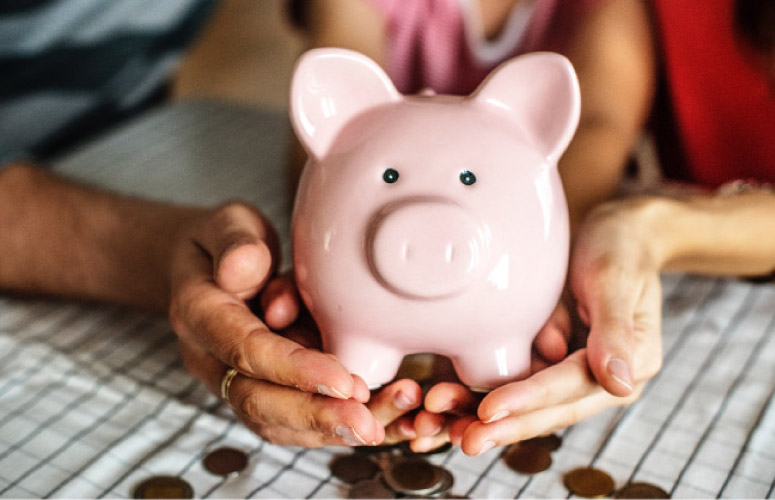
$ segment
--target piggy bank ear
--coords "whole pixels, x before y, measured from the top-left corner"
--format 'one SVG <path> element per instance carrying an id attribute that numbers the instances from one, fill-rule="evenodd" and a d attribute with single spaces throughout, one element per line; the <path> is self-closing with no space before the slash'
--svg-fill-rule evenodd
<path id="1" fill-rule="evenodd" d="M 534 53 L 515 58 L 496 68 L 471 96 L 474 99 L 486 102 L 508 112 L 518 126 L 525 129 L 533 141 L 550 162 L 556 162 L 567 147 L 573 136 L 578 125 L 580 113 L 580 95 L 577 77 L 571 63 L 562 55 L 551 53 Z"/>
<path id="2" fill-rule="evenodd" d="M 297 63 L 291 82 L 291 120 L 297 136 L 311 155 L 317 158 L 324 156 L 337 134 L 348 121 L 361 112 L 379 105 L 398 100 L 400 96 L 389 78 L 375 62 L 360 53 L 348 50 L 328 48 L 330 49 L 313 49 L 304 54 Z"/>

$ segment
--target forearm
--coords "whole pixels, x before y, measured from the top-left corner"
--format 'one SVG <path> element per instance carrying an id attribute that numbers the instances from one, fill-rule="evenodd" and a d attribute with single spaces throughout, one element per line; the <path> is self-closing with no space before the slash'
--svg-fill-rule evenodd
<path id="1" fill-rule="evenodd" d="M 619 211 L 622 218 L 620 227 L 639 227 L 638 233 L 642 244 L 648 247 L 659 270 L 721 275 L 759 276 L 775 271 L 775 197 L 772 193 L 752 192 L 733 196 L 702 196 L 678 200 L 654 197 L 616 202 L 604 208 L 611 211 Z"/>
<path id="2" fill-rule="evenodd" d="M 664 269 L 699 273 L 754 276 L 772 273 L 775 269 L 775 194 L 761 192 L 753 192 L 745 194 L 728 196 L 704 196 L 676 202 L 674 213 L 665 215 L 664 222 L 670 235 L 670 250 L 664 263 Z"/>
<path id="3" fill-rule="evenodd" d="M 187 221 L 201 213 L 199 209 L 161 204 L 116 195 L 72 183 L 43 170 L 28 166 L 16 165 L 0 171 L 0 288 L 24 293 L 56 295 L 112 302 L 162 311 L 166 309 L 169 297 L 169 269 L 172 245 L 180 227 Z"/>

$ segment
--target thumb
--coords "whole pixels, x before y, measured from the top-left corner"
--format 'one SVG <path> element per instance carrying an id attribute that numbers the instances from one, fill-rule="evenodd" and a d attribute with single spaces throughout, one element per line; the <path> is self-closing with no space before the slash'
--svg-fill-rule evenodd
<path id="1" fill-rule="evenodd" d="M 252 298 L 264 285 L 276 267 L 276 236 L 273 229 L 265 221 L 258 211 L 247 205 L 236 203 L 231 203 L 218 209 L 205 226 L 198 239 L 202 247 L 212 258 L 214 279 L 217 285 L 224 291 L 235 294 L 243 299 Z"/>
<path id="2" fill-rule="evenodd" d="M 578 302 L 580 316 L 588 322 L 589 334 L 587 341 L 587 355 L 590 368 L 597 382 L 609 393 L 616 396 L 627 396 L 633 391 L 634 384 L 632 372 L 632 358 L 635 345 L 634 324 L 634 300 L 630 300 L 629 294 L 626 287 L 611 286 L 611 283 L 597 282 L 593 292 L 580 294 Z"/>

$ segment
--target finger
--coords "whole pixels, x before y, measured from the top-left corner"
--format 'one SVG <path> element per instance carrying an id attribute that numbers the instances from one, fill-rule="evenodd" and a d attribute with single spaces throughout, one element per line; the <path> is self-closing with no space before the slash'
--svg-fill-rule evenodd
<path id="1" fill-rule="evenodd" d="M 196 241 L 212 259 L 213 271 L 216 283 L 225 291 L 239 295 L 243 298 L 254 295 L 267 279 L 277 262 L 277 238 L 272 228 L 254 208 L 242 203 L 230 203 L 219 208 L 195 236 Z"/>
<path id="2" fill-rule="evenodd" d="M 374 416 L 383 426 L 387 426 L 400 417 L 420 406 L 422 402 L 422 390 L 415 380 L 403 379 L 390 384 L 376 393 L 369 402 L 368 407 Z"/>
<path id="3" fill-rule="evenodd" d="M 352 398 L 356 401 L 362 403 L 366 403 L 370 400 L 371 396 L 371 392 L 368 387 L 364 379 L 359 376 L 360 375 L 352 374 L 351 375 L 354 381 L 354 386 Z"/>
<path id="4" fill-rule="evenodd" d="M 579 350 L 561 362 L 535 373 L 528 378 L 499 387 L 488 394 L 479 405 L 477 412 L 479 419 L 486 423 L 491 423 L 510 416 L 527 413 L 543 408 L 555 406 L 577 400 L 588 395 L 603 391 L 590 374 L 585 350 Z"/>
<path id="5" fill-rule="evenodd" d="M 572 403 L 545 408 L 534 412 L 505 418 L 496 422 L 488 424 L 480 421 L 473 422 L 465 429 L 460 445 L 465 454 L 475 456 L 489 450 L 496 446 L 500 446 L 547 434 L 566 427 L 585 419 L 609 407 L 628 404 L 637 399 L 643 386 L 639 385 L 627 398 L 616 397 L 606 392 L 602 391 L 586 397 Z"/>
<path id="6" fill-rule="evenodd" d="M 226 365 L 237 368 L 240 373 L 251 377 L 344 399 L 350 398 L 353 394 L 355 382 L 347 370 L 333 357 L 315 350 L 307 349 L 296 343 L 272 332 L 257 318 L 250 311 L 244 303 L 220 292 L 210 284 L 200 281 L 187 287 L 171 313 L 179 335 L 208 351 Z"/>
<path id="7" fill-rule="evenodd" d="M 424 405 L 426 410 L 435 413 L 450 413 L 458 415 L 473 413 L 481 397 L 473 393 L 467 388 L 461 384 L 448 382 L 442 382 L 432 387 L 425 396 Z"/>
<path id="8" fill-rule="evenodd" d="M 534 343 L 535 348 L 542 357 L 552 363 L 560 362 L 567 355 L 568 345 L 568 338 L 570 337 L 571 325 L 570 316 L 564 302 L 559 302 L 549 319 L 536 336 Z"/>
<path id="9" fill-rule="evenodd" d="M 634 379 L 632 371 L 632 354 L 635 346 L 634 323 L 635 305 L 642 290 L 630 276 L 623 273 L 588 283 L 578 298 L 579 302 L 588 313 L 590 331 L 587 340 L 587 354 L 591 370 L 599 384 L 612 394 L 618 396 L 625 396 L 631 393 L 634 387 Z"/>
<path id="10" fill-rule="evenodd" d="M 285 274 L 274 279 L 270 280 L 264 288 L 261 295 L 261 305 L 264 312 L 264 319 L 269 327 L 275 330 L 283 329 L 289 326 L 299 316 L 300 308 L 300 300 L 292 279 L 289 274 Z"/>
<path id="11" fill-rule="evenodd" d="M 414 418 L 414 427 L 418 437 L 434 437 L 443 431 L 447 421 L 447 416 L 444 414 L 435 413 L 424 410 L 420 410 Z"/>
<path id="12" fill-rule="evenodd" d="M 414 426 L 417 437 L 410 442 L 410 449 L 415 452 L 420 453 L 426 452 L 434 449 L 444 444 L 449 441 L 448 423 L 452 417 L 448 415 L 433 413 L 422 409 L 414 418 Z"/>
<path id="13" fill-rule="evenodd" d="M 384 428 L 371 414 L 365 406 L 353 400 L 345 400 L 330 398 L 238 375 L 234 378 L 228 391 L 229 403 L 241 420 L 265 426 L 279 426 L 302 431 L 314 431 L 336 439 L 340 445 L 357 446 L 374 445 L 384 439 Z"/>
<path id="14" fill-rule="evenodd" d="M 450 441 L 454 446 L 460 446 L 464 434 L 469 425 L 475 422 L 479 422 L 479 419 L 472 415 L 468 416 L 458 417 L 448 425 L 448 430 Z"/>
<path id="15" fill-rule="evenodd" d="M 182 340 L 179 344 L 179 348 L 184 365 L 191 375 L 204 383 L 213 394 L 220 396 L 220 383 L 225 373 L 223 363 L 196 345 Z"/>
<path id="16" fill-rule="evenodd" d="M 421 437 L 411 440 L 409 445 L 411 450 L 416 453 L 425 453 L 435 449 L 449 442 L 449 434 L 445 431 L 432 437 Z"/>
<path id="17" fill-rule="evenodd" d="M 277 425 L 262 425 L 250 422 L 243 422 L 245 426 L 270 443 L 281 446 L 298 446 L 308 448 L 317 448 L 325 446 L 339 446 L 346 445 L 342 440 L 340 436 L 333 436 L 315 431 L 294 429 Z"/>
<path id="18" fill-rule="evenodd" d="M 381 444 L 389 445 L 413 439 L 417 437 L 417 436 L 414 426 L 414 416 L 410 414 L 402 416 L 391 423 L 385 428 L 385 439 Z"/>

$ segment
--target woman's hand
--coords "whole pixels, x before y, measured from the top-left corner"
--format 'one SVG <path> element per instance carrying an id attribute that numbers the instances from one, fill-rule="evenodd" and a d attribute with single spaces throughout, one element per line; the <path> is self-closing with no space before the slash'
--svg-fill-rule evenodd
<path id="1" fill-rule="evenodd" d="M 449 438 L 469 455 L 477 455 L 494 447 L 549 433 L 573 424 L 612 406 L 627 404 L 637 399 L 645 382 L 656 374 L 661 366 L 661 295 L 659 275 L 664 256 L 659 234 L 654 232 L 651 222 L 656 209 L 648 202 L 631 200 L 604 205 L 593 212 L 579 232 L 572 254 L 569 281 L 579 318 L 589 329 L 586 345 L 558 363 L 536 372 L 526 379 L 502 386 L 487 394 L 478 406 L 475 415 L 458 419 L 448 426 Z M 471 407 L 474 401 L 461 386 L 437 386 L 426 395 L 425 408 L 432 412 L 459 412 Z M 544 328 L 543 335 L 548 331 L 570 333 L 570 312 L 560 307 Z"/>
<path id="2" fill-rule="evenodd" d="M 269 223 L 252 207 L 239 203 L 230 203 L 198 219 L 181 233 L 173 255 L 170 320 L 180 340 L 181 352 L 187 369 L 207 385 L 213 393 L 220 395 L 222 378 L 229 368 L 235 367 L 239 372 L 230 385 L 228 399 L 236 414 L 248 427 L 273 443 L 313 447 L 327 445 L 369 445 L 382 442 L 385 430 L 365 405 L 371 395 L 362 379 L 351 374 L 333 357 L 304 345 L 315 344 L 316 332 L 297 325 L 288 332 L 297 342 L 273 332 L 288 327 L 299 315 L 299 301 L 289 277 L 270 279 L 277 265 L 277 238 Z M 254 298 L 260 291 L 264 322 L 255 315 L 246 302 Z"/>
<path id="3" fill-rule="evenodd" d="M 473 393 L 460 383 L 448 358 L 437 357 L 432 375 L 435 382 L 425 398 L 425 408 L 419 411 L 414 421 L 415 436 L 410 443 L 411 449 L 416 452 L 425 452 L 438 447 L 451 440 L 453 444 L 459 445 L 463 430 L 476 419 L 476 410 L 483 397 L 482 393 Z M 536 373 L 564 359 L 567 353 L 570 319 L 564 308 L 558 308 L 555 312 L 556 320 L 541 330 L 533 343 L 530 372 Z"/>

